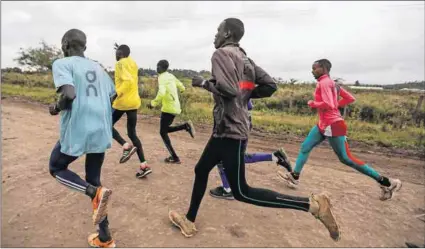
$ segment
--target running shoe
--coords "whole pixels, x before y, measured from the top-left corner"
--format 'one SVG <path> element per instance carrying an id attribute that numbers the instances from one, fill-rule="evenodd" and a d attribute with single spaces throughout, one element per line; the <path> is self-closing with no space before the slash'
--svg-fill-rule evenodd
<path id="1" fill-rule="evenodd" d="M 121 164 L 127 162 L 131 157 L 137 150 L 137 148 L 133 146 L 132 146 L 128 149 L 124 149 L 123 152 L 121 159 L 120 157 L 120 162 Z"/>
<path id="2" fill-rule="evenodd" d="M 101 242 L 99 238 L 99 234 L 97 233 L 93 233 L 95 234 L 91 234 L 88 238 L 88 243 L 90 247 L 97 248 L 115 248 L 116 246 L 115 241 L 111 238 L 112 239 L 106 242 Z"/>
<path id="3" fill-rule="evenodd" d="M 210 195 L 215 198 L 222 199 L 233 200 L 234 198 L 232 192 L 226 192 L 224 188 L 221 186 L 215 188 L 210 190 Z"/>
<path id="4" fill-rule="evenodd" d="M 186 237 L 192 237 L 197 231 L 197 230 L 194 223 L 188 220 L 185 215 L 181 215 L 178 213 L 174 211 L 170 211 L 169 214 L 169 218 L 173 225 L 179 228 L 180 229 L 182 234 Z"/>

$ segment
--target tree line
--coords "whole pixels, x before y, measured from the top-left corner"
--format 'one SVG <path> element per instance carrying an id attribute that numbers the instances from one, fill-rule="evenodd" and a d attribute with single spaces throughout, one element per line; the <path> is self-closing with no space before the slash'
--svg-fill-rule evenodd
<path id="1" fill-rule="evenodd" d="M 2 73 L 7 72 L 24 73 L 28 74 L 37 73 L 47 73 L 52 69 L 52 65 L 55 60 L 63 57 L 63 54 L 61 50 L 55 46 L 47 44 L 43 39 L 38 47 L 20 48 L 18 55 L 14 60 L 21 66 L 32 69 L 30 72 L 24 71 L 18 67 L 0 69 Z M 425 90 L 425 81 L 416 81 L 412 82 L 407 82 L 390 85 L 366 85 L 369 87 L 382 87 L 389 90 L 399 90 L 405 88 L 411 88 Z M 211 77 L 211 72 L 205 70 L 197 71 L 186 69 L 170 69 L 169 72 L 173 74 L 178 78 L 190 78 L 194 76 L 201 75 L 206 78 Z M 152 77 L 158 74 L 156 70 L 148 68 L 139 68 L 138 73 L 139 76 L 145 76 Z M 297 81 L 296 79 L 284 80 L 279 77 L 274 79 L 279 83 L 292 85 L 302 83 Z M 354 85 L 358 86 L 362 85 L 359 81 L 355 81 Z M 338 83 L 344 79 L 338 78 L 334 80 Z M 113 76 L 114 71 L 105 69 Z"/>

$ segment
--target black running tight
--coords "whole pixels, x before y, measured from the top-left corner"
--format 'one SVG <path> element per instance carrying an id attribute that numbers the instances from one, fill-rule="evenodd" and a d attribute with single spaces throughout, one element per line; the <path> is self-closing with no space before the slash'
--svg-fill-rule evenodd
<path id="1" fill-rule="evenodd" d="M 308 212 L 310 206 L 308 197 L 300 197 L 285 195 L 266 189 L 249 187 L 245 178 L 245 169 L 244 158 L 246 146 L 246 141 L 224 138 L 215 138 L 211 137 L 204 151 L 195 168 L 195 180 L 189 209 L 186 216 L 190 221 L 194 222 L 207 186 L 208 178 L 210 172 L 221 160 L 235 200 L 244 202 L 259 206 L 278 208 L 286 208 L 299 210 Z"/>
<path id="2" fill-rule="evenodd" d="M 171 133 L 187 129 L 187 123 L 175 126 L 171 126 L 174 120 L 175 116 L 175 115 L 168 113 L 163 112 L 161 113 L 160 126 L 160 134 L 166 147 L 170 154 L 173 159 L 179 159 L 179 158 L 174 149 L 171 143 L 171 141 L 167 133 Z"/>
<path id="3" fill-rule="evenodd" d="M 145 158 L 141 142 L 138 137 L 136 133 L 137 115 L 137 110 L 127 110 L 129 111 L 114 110 L 113 113 L 113 125 L 122 117 L 125 112 L 127 115 L 127 130 L 128 136 L 132 142 L 135 147 L 137 148 L 137 152 L 140 162 L 142 163 L 146 161 Z M 113 137 L 120 145 L 124 145 L 126 142 L 115 128 L 113 128 Z"/>

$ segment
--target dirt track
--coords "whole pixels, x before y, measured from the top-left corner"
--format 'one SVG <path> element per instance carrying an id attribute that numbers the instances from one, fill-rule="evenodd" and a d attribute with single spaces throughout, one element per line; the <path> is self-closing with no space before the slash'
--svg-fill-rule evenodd
<path id="1" fill-rule="evenodd" d="M 304 171 L 300 191 L 287 190 L 276 175 L 277 167 L 270 162 L 247 166 L 247 178 L 250 185 L 269 188 L 280 192 L 303 195 L 326 190 L 332 194 L 332 201 L 343 231 L 342 241 L 336 243 L 331 240 L 325 228 L 309 214 L 302 212 L 258 207 L 234 201 L 218 200 L 205 194 L 197 220 L 198 234 L 192 238 L 184 238 L 179 231 L 171 226 L 167 216 L 169 208 L 185 212 L 188 207 L 194 175 L 193 169 L 210 134 L 211 128 L 197 129 L 197 137 L 193 141 L 187 133 L 171 134 L 173 145 L 183 161 L 182 165 L 167 165 L 161 162 L 167 154 L 159 135 L 158 119 L 140 119 L 138 124 L 138 133 L 144 146 L 145 152 L 154 172 L 147 179 L 139 180 L 134 177 L 137 161 L 136 155 L 124 165 L 119 163 L 120 149 L 116 142 L 108 152 L 102 174 L 102 184 L 114 190 L 109 214 L 112 232 L 118 247 L 404 247 L 404 241 L 411 241 L 419 244 L 424 243 L 425 224 L 414 216 L 425 212 L 424 162 L 416 159 L 392 158 L 378 154 L 354 153 L 360 158 L 369 163 L 379 171 L 402 180 L 404 184 L 402 190 L 389 202 L 381 202 L 378 198 L 380 189 L 374 181 L 341 164 L 328 146 L 322 146 L 313 151 Z M 71 191 L 54 180 L 48 173 L 48 160 L 52 149 L 58 138 L 58 117 L 51 117 L 44 106 L 6 99 L 1 102 L 2 112 L 2 211 L 1 247 L 87 247 L 86 237 L 96 229 L 91 223 L 91 204 L 85 195 Z M 247 151 L 271 151 L 283 145 L 292 158 L 296 157 L 300 143 L 280 143 L 274 139 L 266 139 L 253 136 Z M 210 175 L 209 188 L 219 185 L 219 177 L 215 168 Z M 83 157 L 70 166 L 83 177 Z M 118 129 L 124 135 L 125 117 L 118 124 Z"/>

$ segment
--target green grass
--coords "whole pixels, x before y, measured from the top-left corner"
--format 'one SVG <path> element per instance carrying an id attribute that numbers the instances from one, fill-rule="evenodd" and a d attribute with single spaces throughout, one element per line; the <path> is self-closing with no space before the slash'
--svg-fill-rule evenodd
<path id="1" fill-rule="evenodd" d="M 33 100 L 40 102 L 44 104 L 49 104 L 54 102 L 56 94 L 54 89 L 42 87 L 31 87 L 16 85 L 6 84 L 2 83 L 1 88 L 2 97 L 3 96 L 14 96 L 21 97 Z"/>
<path id="2" fill-rule="evenodd" d="M 424 128 L 408 127 L 404 129 L 394 129 L 388 128 L 388 131 L 383 131 L 382 125 L 369 123 L 355 120 L 347 120 L 348 130 L 348 136 L 350 140 L 354 140 L 364 142 L 371 145 L 378 145 L 396 148 L 417 149 L 421 148 L 425 149 L 425 138 L 421 142 L 418 138 L 425 135 Z M 305 137 L 313 126 L 317 124 L 317 117 L 307 116 L 299 116 L 291 114 L 274 114 L 257 112 L 253 112 L 253 123 L 254 127 L 273 133 L 283 133 Z"/>
<path id="3" fill-rule="evenodd" d="M 395 119 L 409 119 L 411 109 L 415 107 L 419 94 L 393 91 L 372 92 L 355 90 L 354 94 L 358 101 L 351 106 L 353 113 L 352 117 L 346 119 L 349 129 L 348 139 L 358 141 L 373 145 L 378 145 L 387 147 L 419 150 L 425 150 L 425 132 L 423 127 L 418 128 L 407 122 L 402 129 L 393 128 L 391 121 Z M 253 124 L 255 128 L 269 133 L 295 135 L 304 137 L 317 122 L 317 115 L 308 108 L 306 104 L 312 97 L 314 85 L 280 85 L 278 91 L 270 98 L 254 100 Z M 46 104 L 54 102 L 55 94 L 50 74 L 39 75 L 26 75 L 14 73 L 7 73 L 2 76 L 2 96 L 17 96 L 37 101 Z M 187 90 L 179 96 L 183 111 L 178 120 L 191 120 L 198 123 L 212 124 L 212 116 L 213 100 L 211 94 L 205 90 L 191 87 L 190 79 L 181 79 Z M 157 80 L 153 78 L 141 77 L 139 81 L 142 100 L 141 113 L 148 115 L 160 115 L 160 109 L 149 110 L 146 106 L 149 101 L 155 97 L 157 89 Z M 360 120 L 358 116 L 364 106 L 370 106 L 374 112 L 374 118 L 366 122 Z"/>
<path id="4" fill-rule="evenodd" d="M 5 82 L 9 84 L 26 86 L 33 87 L 39 87 L 54 88 L 54 86 L 51 73 L 47 73 L 43 74 L 39 73 L 29 74 L 16 73 L 10 72 L 12 73 L 2 73 L 2 83 Z"/>
<path id="5" fill-rule="evenodd" d="M 356 120 L 347 120 L 347 124 L 349 128 L 348 135 L 349 139 L 366 143 L 370 145 L 376 145 L 395 148 L 399 148 L 417 150 L 425 149 L 425 132 L 423 128 L 418 128 L 410 126 L 403 129 L 395 129 L 388 127 L 384 131 L 383 125 L 364 122 Z M 284 113 L 274 113 L 257 111 L 253 111 L 253 126 L 257 129 L 274 134 L 284 134 L 295 135 L 305 137 L 313 126 L 317 124 L 317 116 L 302 116 Z M 183 111 L 179 118 L 181 120 L 186 120 L 190 119 L 197 123 L 201 123 L 212 124 L 212 110 L 213 104 L 207 103 L 191 103 L 189 108 Z M 140 111 L 145 114 L 151 114 L 160 115 L 160 110 L 149 110 L 143 106 Z M 148 100 L 142 100 L 147 104 Z M 423 139 L 419 140 L 422 135 Z"/>

